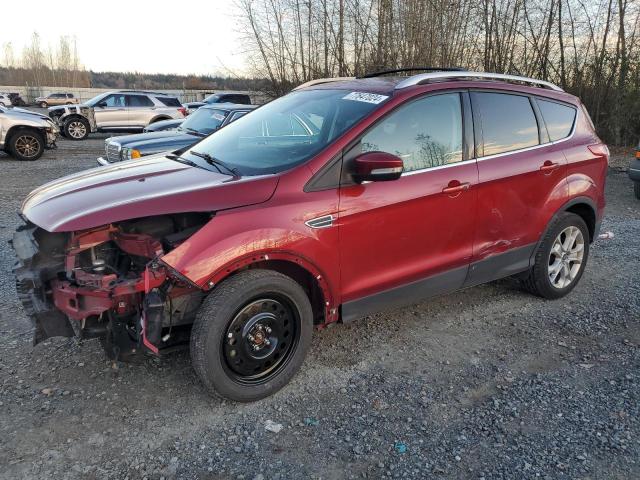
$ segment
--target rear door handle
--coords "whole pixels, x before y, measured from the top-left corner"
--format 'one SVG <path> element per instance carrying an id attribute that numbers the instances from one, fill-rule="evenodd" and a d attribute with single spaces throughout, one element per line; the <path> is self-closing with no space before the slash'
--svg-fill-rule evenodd
<path id="1" fill-rule="evenodd" d="M 560 166 L 558 163 L 556 163 L 549 161 L 545 161 L 543 165 L 540 167 L 540 171 L 545 172 L 550 172 L 556 169 Z"/>
<path id="2" fill-rule="evenodd" d="M 470 184 L 469 182 L 461 183 L 454 181 L 450 182 L 447 187 L 443 188 L 442 192 L 446 194 L 452 194 L 457 193 L 468 190 L 470 188 Z M 457 184 L 453 185 L 451 185 L 455 182 Z"/>

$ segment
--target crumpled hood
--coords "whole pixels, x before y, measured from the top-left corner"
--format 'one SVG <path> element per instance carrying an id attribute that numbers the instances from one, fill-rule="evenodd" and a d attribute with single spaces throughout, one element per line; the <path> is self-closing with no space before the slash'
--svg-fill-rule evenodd
<path id="1" fill-rule="evenodd" d="M 6 111 L 0 113 L 14 119 L 21 119 L 30 120 L 39 119 L 46 120 L 50 121 L 49 117 L 38 112 L 32 111 L 25 109 L 15 107 L 13 108 L 7 108 Z"/>
<path id="2" fill-rule="evenodd" d="M 40 187 L 29 194 L 23 203 L 21 211 L 23 216 L 36 225 L 50 232 L 60 232 L 82 230 L 128 219 L 172 213 L 215 211 L 265 202 L 273 195 L 279 179 L 273 175 L 235 179 L 228 175 L 187 165 L 157 155 L 138 160 L 121 162 L 110 166 L 91 169 L 53 181 Z"/>
<path id="3" fill-rule="evenodd" d="M 168 131 L 152 132 L 114 137 L 109 141 L 119 144 L 123 147 L 135 149 L 146 155 L 150 154 L 177 150 L 194 144 L 203 138 L 199 136 L 179 131 Z"/>

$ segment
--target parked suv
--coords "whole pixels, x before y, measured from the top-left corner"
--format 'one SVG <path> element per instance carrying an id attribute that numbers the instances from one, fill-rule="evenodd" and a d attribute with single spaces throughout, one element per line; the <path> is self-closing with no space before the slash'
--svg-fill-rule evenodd
<path id="1" fill-rule="evenodd" d="M 250 105 L 252 103 L 249 95 L 240 93 L 228 92 L 223 93 L 218 93 L 209 95 L 201 102 L 189 102 L 184 104 L 188 114 L 192 113 L 203 105 L 222 103 L 229 103 Z"/>
<path id="2" fill-rule="evenodd" d="M 74 95 L 70 93 L 52 93 L 44 97 L 38 97 L 35 99 L 35 103 L 42 108 L 47 108 L 50 106 L 78 104 L 78 99 L 74 97 Z"/>
<path id="3" fill-rule="evenodd" d="M 256 107 L 249 105 L 223 104 L 216 104 L 203 107 L 188 117 L 179 125 L 175 129 L 163 131 L 113 137 L 105 140 L 105 156 L 97 159 L 98 165 L 107 165 L 111 163 L 140 158 L 149 155 L 165 152 L 176 151 L 190 146 L 213 132 L 242 117 Z"/>
<path id="4" fill-rule="evenodd" d="M 179 154 L 159 155 L 76 174 L 38 188 L 25 199 L 20 213 L 27 223 L 16 232 L 12 243 L 19 259 L 15 272 L 19 296 L 36 326 L 36 343 L 52 335 L 99 337 L 108 353 L 122 359 L 143 351 L 157 355 L 189 343 L 194 369 L 210 393 L 239 401 L 254 401 L 281 389 L 299 369 L 311 343 L 312 330 L 337 321 L 348 322 L 365 315 L 508 276 L 517 276 L 528 290 L 548 300 L 565 296 L 578 284 L 586 266 L 591 241 L 596 238 L 605 205 L 604 190 L 609 151 L 596 134 L 581 101 L 550 83 L 522 77 L 484 73 L 439 71 L 411 76 L 311 82 L 243 117 Z"/>
<path id="5" fill-rule="evenodd" d="M 15 108 L 6 108 L 0 105 L 0 148 L 18 160 L 36 160 L 41 157 L 45 149 L 55 147 L 58 130 L 57 126 L 47 117 L 36 112 Z"/>
<path id="6" fill-rule="evenodd" d="M 49 108 L 49 115 L 58 123 L 64 136 L 73 140 L 81 140 L 87 137 L 91 132 L 100 131 L 128 131 L 141 130 L 153 122 L 171 119 L 180 119 L 185 117 L 186 110 L 175 96 L 154 92 L 126 90 L 122 90 L 103 93 L 76 107 L 70 106 Z"/>

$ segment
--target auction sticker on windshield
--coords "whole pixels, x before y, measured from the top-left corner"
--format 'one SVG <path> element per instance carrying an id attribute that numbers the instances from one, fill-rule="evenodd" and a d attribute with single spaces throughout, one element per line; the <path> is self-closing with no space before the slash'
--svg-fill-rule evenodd
<path id="1" fill-rule="evenodd" d="M 378 104 L 389 98 L 388 96 L 370 93 L 362 92 L 352 92 L 343 97 L 343 99 L 363 102 L 375 104 Z"/>

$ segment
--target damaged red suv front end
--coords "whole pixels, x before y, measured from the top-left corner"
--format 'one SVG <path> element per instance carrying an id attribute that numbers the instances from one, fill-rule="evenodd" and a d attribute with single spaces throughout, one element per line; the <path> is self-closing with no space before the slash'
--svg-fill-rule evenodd
<path id="1" fill-rule="evenodd" d="M 253 182 L 250 190 L 235 182 L 227 183 L 229 177 L 212 172 L 203 175 L 195 169 L 164 158 L 157 158 L 101 170 L 99 177 L 90 171 L 55 181 L 36 190 L 25 201 L 21 212 L 25 223 L 14 235 L 12 243 L 18 259 L 15 269 L 18 294 L 35 327 L 34 345 L 52 336 L 99 337 L 110 357 L 124 359 L 143 350 L 155 353 L 184 344 L 188 341 L 189 328 L 203 295 L 202 290 L 162 262 L 162 257 L 180 245 L 214 217 L 216 209 L 237 206 L 237 202 L 259 202 L 268 198 L 275 187 L 275 182 Z M 239 193 L 239 197 L 224 194 L 229 186 Z"/>

